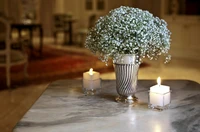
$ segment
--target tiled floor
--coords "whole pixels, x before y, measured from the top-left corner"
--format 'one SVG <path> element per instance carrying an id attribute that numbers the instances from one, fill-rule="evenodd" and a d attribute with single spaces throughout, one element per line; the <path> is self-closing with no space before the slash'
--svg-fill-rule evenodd
<path id="1" fill-rule="evenodd" d="M 25 113 L 37 99 L 42 93 L 48 85 L 49 84 L 43 84 L 39 85 L 33 85 L 26 87 L 21 87 L 10 90 L 8 90 L 0 91 L 0 131 L 4 132 L 8 132 L 12 131 L 12 130 L 15 125 Z M 155 79 L 155 83 L 156 83 L 156 79 L 159 75 L 162 79 L 186 79 L 195 81 L 199 83 L 200 83 L 200 61 L 194 60 L 186 60 L 179 58 L 173 58 L 171 62 L 170 63 L 166 65 L 164 64 L 160 61 L 151 61 L 145 60 L 150 66 L 145 68 L 141 68 L 139 71 L 138 78 L 141 79 Z M 101 78 L 104 79 L 115 79 L 115 75 L 114 72 L 109 73 L 101 74 Z M 75 50 L 81 52 L 88 52 L 88 51 L 82 48 L 73 47 L 69 47 L 65 46 L 66 51 L 67 50 Z M 63 46 L 58 45 L 57 48 L 63 48 Z"/>

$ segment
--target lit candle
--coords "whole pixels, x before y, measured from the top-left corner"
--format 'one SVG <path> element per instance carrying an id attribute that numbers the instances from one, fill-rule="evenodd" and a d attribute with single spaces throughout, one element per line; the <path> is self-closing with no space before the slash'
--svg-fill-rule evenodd
<path id="1" fill-rule="evenodd" d="M 159 107 L 163 107 L 169 104 L 170 104 L 170 88 L 169 86 L 161 85 L 161 79 L 159 76 L 157 80 L 157 85 L 155 85 L 151 87 L 150 88 L 149 97 L 149 101 L 150 105 L 154 107 L 158 106 Z"/>
<path id="2" fill-rule="evenodd" d="M 84 91 L 91 90 L 92 90 L 92 91 L 97 89 L 100 88 L 101 88 L 101 86 L 100 73 L 95 71 L 94 72 L 92 68 L 89 68 L 91 69 L 87 72 L 84 72 L 83 75 L 83 87 Z"/>

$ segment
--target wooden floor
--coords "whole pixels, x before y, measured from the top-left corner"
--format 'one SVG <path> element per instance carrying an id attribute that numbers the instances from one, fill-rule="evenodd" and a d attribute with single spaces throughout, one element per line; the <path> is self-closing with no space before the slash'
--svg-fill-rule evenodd
<path id="1" fill-rule="evenodd" d="M 18 87 L 14 89 L 0 91 L 0 131 L 3 132 L 11 132 L 16 124 L 23 116 L 26 112 L 32 105 L 43 92 L 46 88 L 48 86 L 48 82 L 47 84 L 35 85 L 33 85 L 25 87 Z M 200 61 L 190 60 L 186 60 L 179 58 L 173 58 L 171 62 L 169 64 L 165 65 L 160 61 L 149 61 L 145 60 L 146 62 L 150 64 L 150 66 L 145 68 L 140 68 L 138 78 L 141 79 L 155 79 L 155 83 L 156 83 L 156 79 L 159 75 L 163 79 L 186 79 L 195 81 L 200 83 Z M 101 78 L 104 79 L 115 79 L 115 75 L 114 72 L 109 73 L 101 74 Z M 74 48 L 77 50 L 86 52 L 85 51 L 85 50 Z M 67 48 L 72 49 L 72 47 L 65 47 L 67 50 Z"/>

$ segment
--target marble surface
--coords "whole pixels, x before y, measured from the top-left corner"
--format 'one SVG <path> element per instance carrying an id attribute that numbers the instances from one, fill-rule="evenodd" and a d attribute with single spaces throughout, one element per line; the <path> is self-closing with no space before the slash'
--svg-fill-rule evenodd
<path id="1" fill-rule="evenodd" d="M 132 107 L 125 104 L 115 102 L 115 97 L 117 97 L 115 80 L 102 80 L 102 92 L 94 96 L 85 96 L 82 91 L 82 80 L 59 80 L 50 84 L 46 90 L 34 104 L 31 108 L 17 124 L 13 131 L 16 132 L 129 132 L 133 131 L 142 132 L 200 132 L 200 84 L 187 80 L 166 80 L 161 83 L 170 86 L 172 93 L 171 97 L 172 99 L 170 108 L 163 111 L 157 111 L 148 108 L 148 91 L 151 86 L 156 84 L 156 80 L 139 80 L 137 90 L 138 91 L 136 95 L 139 99 L 138 103 Z"/>

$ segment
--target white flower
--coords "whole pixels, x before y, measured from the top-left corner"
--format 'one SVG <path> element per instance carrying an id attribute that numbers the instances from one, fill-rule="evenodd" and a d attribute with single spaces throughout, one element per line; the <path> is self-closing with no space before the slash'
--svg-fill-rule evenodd
<path id="1" fill-rule="evenodd" d="M 171 57 L 167 56 L 168 52 L 170 48 L 170 38 L 171 32 L 167 28 L 167 23 L 163 20 L 153 16 L 152 14 L 147 11 L 144 11 L 140 9 L 124 6 L 120 7 L 110 11 L 107 16 L 100 17 L 96 24 L 90 31 L 87 36 L 85 46 L 94 53 L 98 55 L 103 62 L 107 62 L 109 57 L 114 59 L 118 58 L 118 54 L 137 54 L 139 57 L 138 63 L 141 63 L 141 58 L 147 57 L 150 59 L 156 59 L 162 54 L 166 55 L 166 61 L 170 60 Z"/>

